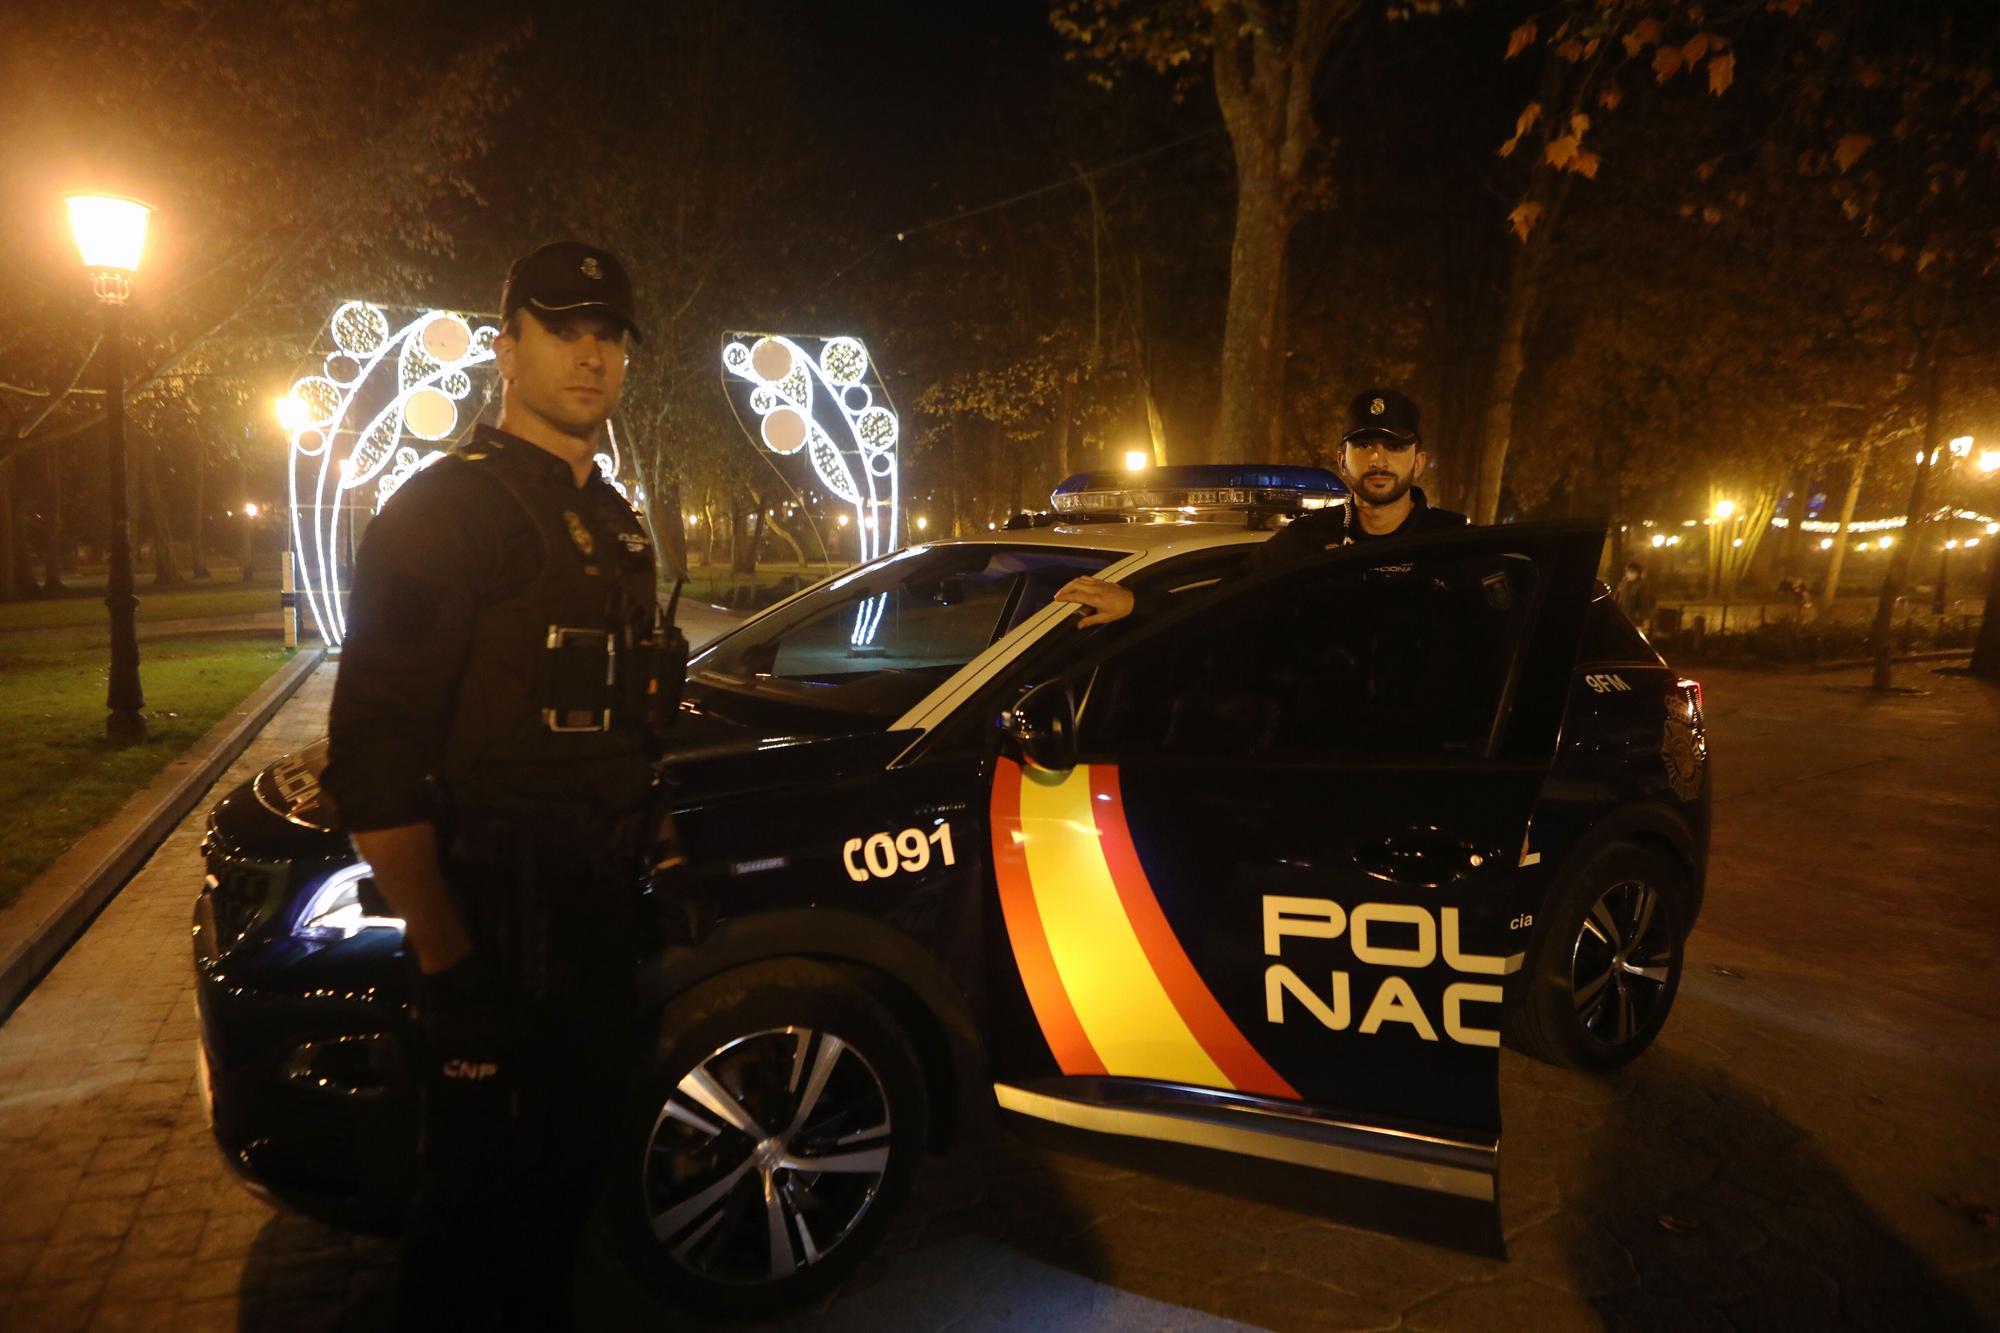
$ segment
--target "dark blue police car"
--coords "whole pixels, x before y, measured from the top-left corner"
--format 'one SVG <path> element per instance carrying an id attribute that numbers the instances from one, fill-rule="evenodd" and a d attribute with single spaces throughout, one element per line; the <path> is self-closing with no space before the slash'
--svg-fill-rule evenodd
<path id="1" fill-rule="evenodd" d="M 639 1270 L 685 1300 L 737 1309 L 783 1304 L 838 1278 L 881 1234 L 925 1152 L 943 1150 L 989 1114 L 1180 1172 L 1220 1164 L 1233 1185 L 1307 1186 L 1318 1200 L 1364 1199 L 1367 1217 L 1437 1216 L 1444 1239 L 1495 1244 L 1501 1042 L 1558 1064 L 1606 1070 L 1640 1054 L 1667 1020 L 1704 887 L 1709 783 L 1699 686 L 1665 664 L 1595 582 L 1603 529 L 1575 522 L 1479 528 L 1340 549 L 1277 569 L 1245 568 L 1282 513 L 1343 498 L 1329 474 L 1268 469 L 1158 469 L 1135 482 L 1088 476 L 1064 484 L 1052 522 L 905 549 L 805 590 L 737 627 L 695 656 L 658 801 L 677 821 L 694 869 L 635 889 L 653 908 L 634 947 L 649 1017 L 640 1078 L 602 1218 Z M 194 931 L 204 1072 L 218 1143 L 240 1175 L 286 1204 L 355 1226 L 394 1228 L 406 1198 L 416 1137 L 402 940 L 316 783 L 323 746 L 278 762 L 215 807 Z M 1085 631 L 1051 594 L 1080 573 L 1159 591 L 1160 612 Z"/>

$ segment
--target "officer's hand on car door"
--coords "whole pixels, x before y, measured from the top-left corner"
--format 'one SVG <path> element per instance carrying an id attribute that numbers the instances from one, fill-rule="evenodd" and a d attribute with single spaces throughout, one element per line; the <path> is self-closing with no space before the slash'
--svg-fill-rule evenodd
<path id="1" fill-rule="evenodd" d="M 1134 593 L 1122 586 L 1089 576 L 1080 576 L 1070 581 L 1055 593 L 1052 600 L 1080 605 L 1090 612 L 1076 621 L 1079 628 L 1115 622 L 1131 614 L 1135 604 Z"/>

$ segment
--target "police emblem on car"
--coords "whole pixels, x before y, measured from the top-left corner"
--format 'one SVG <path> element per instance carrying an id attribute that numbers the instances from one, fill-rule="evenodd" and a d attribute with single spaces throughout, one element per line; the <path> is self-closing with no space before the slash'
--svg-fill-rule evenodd
<path id="1" fill-rule="evenodd" d="M 1667 1021 L 1704 884 L 1709 796 L 1699 688 L 1668 667 L 1593 578 L 1605 533 L 1582 522 L 1455 529 L 1398 541 L 1410 577 L 1378 578 L 1373 550 L 1339 547 L 1267 568 L 1252 556 L 1286 518 L 1347 499 L 1338 477 L 1313 469 L 1205 464 L 1065 479 L 1045 516 L 1008 532 L 918 545 L 838 573 L 745 620 L 694 653 L 649 813 L 675 836 L 671 871 L 632 873 L 646 1042 L 605 1216 L 639 1275 L 684 1302 L 727 1314 L 812 1300 L 860 1261 L 888 1227 L 924 1156 L 1000 1125 L 1168 1170 L 1213 1168 L 1244 1193 L 1311 1179 L 1314 1205 L 1339 1220 L 1499 1253 L 1500 1044 L 1551 1063 L 1604 1071 L 1641 1056 Z M 402 932 L 325 802 L 306 799 L 324 751 L 306 750 L 225 797 L 211 815 L 193 945 L 215 1135 L 230 1166 L 289 1206 L 347 1225 L 394 1231 L 408 1203 L 413 1028 Z M 1153 610 L 1088 630 L 1054 592 L 1085 574 L 1138 589 Z"/>

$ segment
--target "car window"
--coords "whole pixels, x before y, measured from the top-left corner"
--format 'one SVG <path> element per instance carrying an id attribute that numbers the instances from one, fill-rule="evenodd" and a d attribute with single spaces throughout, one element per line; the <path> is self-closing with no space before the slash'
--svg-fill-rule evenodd
<path id="1" fill-rule="evenodd" d="M 1301 760 L 1355 757 L 1408 758 L 1470 756 L 1485 751 L 1535 586 L 1534 564 L 1519 555 L 1457 554 L 1398 563 L 1307 568 L 1236 595 L 1226 594 L 1107 660 L 1089 688 L 1078 739 L 1086 754 Z"/>
<path id="2" fill-rule="evenodd" d="M 1048 604 L 1055 591 L 1075 576 L 1097 572 L 1118 557 L 1115 553 L 1052 547 L 966 545 L 922 548 L 897 554 L 826 586 L 731 635 L 690 665 L 695 683 L 770 696 L 839 713 L 899 716 L 999 637 Z"/>

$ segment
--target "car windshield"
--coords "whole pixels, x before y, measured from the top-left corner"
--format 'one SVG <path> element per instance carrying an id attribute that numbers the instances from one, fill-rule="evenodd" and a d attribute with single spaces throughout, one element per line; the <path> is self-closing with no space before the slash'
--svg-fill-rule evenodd
<path id="1" fill-rule="evenodd" d="M 1062 584 L 1079 575 L 1094 573 L 1120 557 L 1118 553 L 1051 546 L 968 544 L 911 548 L 852 572 L 745 626 L 692 660 L 689 678 L 697 696 L 716 690 L 730 696 L 711 700 L 729 714 L 744 714 L 754 702 L 782 705 L 786 732 L 853 730 L 857 714 L 886 725 L 913 706 L 993 642 L 1046 605 Z"/>

